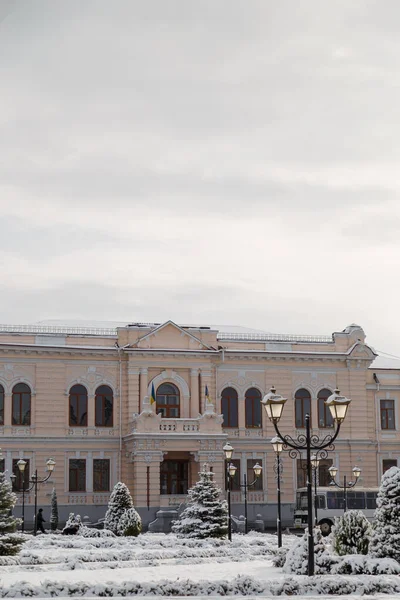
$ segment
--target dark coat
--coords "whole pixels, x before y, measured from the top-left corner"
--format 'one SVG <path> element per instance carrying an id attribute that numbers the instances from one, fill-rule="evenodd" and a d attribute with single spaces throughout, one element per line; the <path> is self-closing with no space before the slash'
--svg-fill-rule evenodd
<path id="1" fill-rule="evenodd" d="M 40 524 L 44 522 L 45 522 L 45 520 L 43 516 L 42 512 L 38 512 L 37 517 L 37 523 Z"/>

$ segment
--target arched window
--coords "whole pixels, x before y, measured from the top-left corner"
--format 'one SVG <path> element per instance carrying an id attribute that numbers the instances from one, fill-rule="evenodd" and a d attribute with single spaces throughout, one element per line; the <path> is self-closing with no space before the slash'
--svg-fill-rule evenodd
<path id="1" fill-rule="evenodd" d="M 86 428 L 87 424 L 88 396 L 86 388 L 83 386 L 78 384 L 73 386 L 70 390 L 69 395 L 69 426 L 82 426 Z"/>
<path id="2" fill-rule="evenodd" d="M 245 420 L 246 428 L 259 428 L 262 426 L 261 407 L 261 394 L 259 390 L 255 388 L 251 388 L 246 391 L 245 398 Z"/>
<path id="3" fill-rule="evenodd" d="M 156 410 L 157 414 L 161 414 L 163 418 L 180 418 L 180 394 L 178 388 L 174 385 L 170 383 L 163 383 L 158 388 L 156 394 Z"/>
<path id="4" fill-rule="evenodd" d="M 12 424 L 17 425 L 30 426 L 31 422 L 31 390 L 27 384 L 23 383 L 19 383 L 14 386 L 12 392 Z"/>
<path id="5" fill-rule="evenodd" d="M 306 424 L 305 418 L 307 414 L 310 415 L 311 420 L 311 396 L 308 390 L 303 388 L 296 391 L 295 398 L 295 420 L 296 428 L 305 428 Z"/>
<path id="6" fill-rule="evenodd" d="M 103 385 L 97 388 L 95 396 L 95 427 L 113 427 L 113 391 L 109 386 Z"/>
<path id="7" fill-rule="evenodd" d="M 228 387 L 223 390 L 221 396 L 221 405 L 223 417 L 223 427 L 238 427 L 238 395 L 235 389 Z"/>
<path id="8" fill-rule="evenodd" d="M 4 425 L 4 400 L 5 394 L 3 386 L 0 385 L 0 425 Z"/>
<path id="9" fill-rule="evenodd" d="M 326 428 L 333 427 L 333 419 L 329 407 L 325 405 L 325 400 L 333 393 L 328 389 L 321 389 L 318 394 L 318 428 Z"/>

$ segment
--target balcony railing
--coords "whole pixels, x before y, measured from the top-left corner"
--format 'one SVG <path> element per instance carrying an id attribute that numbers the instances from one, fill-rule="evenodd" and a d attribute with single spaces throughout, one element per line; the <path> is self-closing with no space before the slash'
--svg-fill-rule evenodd
<path id="1" fill-rule="evenodd" d="M 161 432 L 175 432 L 179 433 L 188 432 L 186 433 L 194 432 L 198 432 L 200 428 L 198 419 L 162 419 L 159 427 Z"/>
<path id="2" fill-rule="evenodd" d="M 266 497 L 267 495 L 265 491 L 248 491 L 247 498 L 247 503 L 262 503 L 266 502 Z M 231 500 L 232 504 L 239 504 L 244 503 L 244 492 L 231 492 Z"/>

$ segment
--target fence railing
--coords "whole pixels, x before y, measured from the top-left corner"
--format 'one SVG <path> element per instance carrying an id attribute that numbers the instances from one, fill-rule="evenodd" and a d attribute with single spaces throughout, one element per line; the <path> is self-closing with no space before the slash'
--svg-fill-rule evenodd
<path id="1" fill-rule="evenodd" d="M 242 333 L 219 332 L 217 335 L 217 339 L 223 341 L 254 341 L 277 342 L 299 342 L 322 343 L 329 343 L 333 342 L 333 337 L 324 335 L 306 335 L 286 334 Z"/>

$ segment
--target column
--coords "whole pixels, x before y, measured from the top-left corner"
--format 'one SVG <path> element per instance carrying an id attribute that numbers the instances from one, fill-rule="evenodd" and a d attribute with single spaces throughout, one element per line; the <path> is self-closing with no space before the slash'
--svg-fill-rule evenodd
<path id="1" fill-rule="evenodd" d="M 92 493 L 93 491 L 93 454 L 90 450 L 88 453 L 87 451 L 86 462 L 86 493 Z"/>
<path id="2" fill-rule="evenodd" d="M 128 372 L 128 420 L 131 421 L 133 413 L 139 413 L 139 407 L 140 403 L 139 394 L 139 376 L 140 370 L 136 367 L 129 367 Z"/>
<path id="3" fill-rule="evenodd" d="M 88 427 L 95 427 L 95 395 L 91 393 L 88 393 L 88 417 L 87 421 L 88 423 Z"/>
<path id="4" fill-rule="evenodd" d="M 190 374 L 190 418 L 197 418 L 199 414 L 200 409 L 199 404 L 199 373 L 198 369 L 191 369 Z"/>
<path id="5" fill-rule="evenodd" d="M 5 393 L 4 404 L 4 425 L 8 427 L 12 426 L 12 394 L 10 393 Z"/>
<path id="6" fill-rule="evenodd" d="M 146 368 L 141 368 L 140 371 L 140 401 L 139 412 L 142 411 L 144 398 L 148 395 L 148 369 Z"/>

